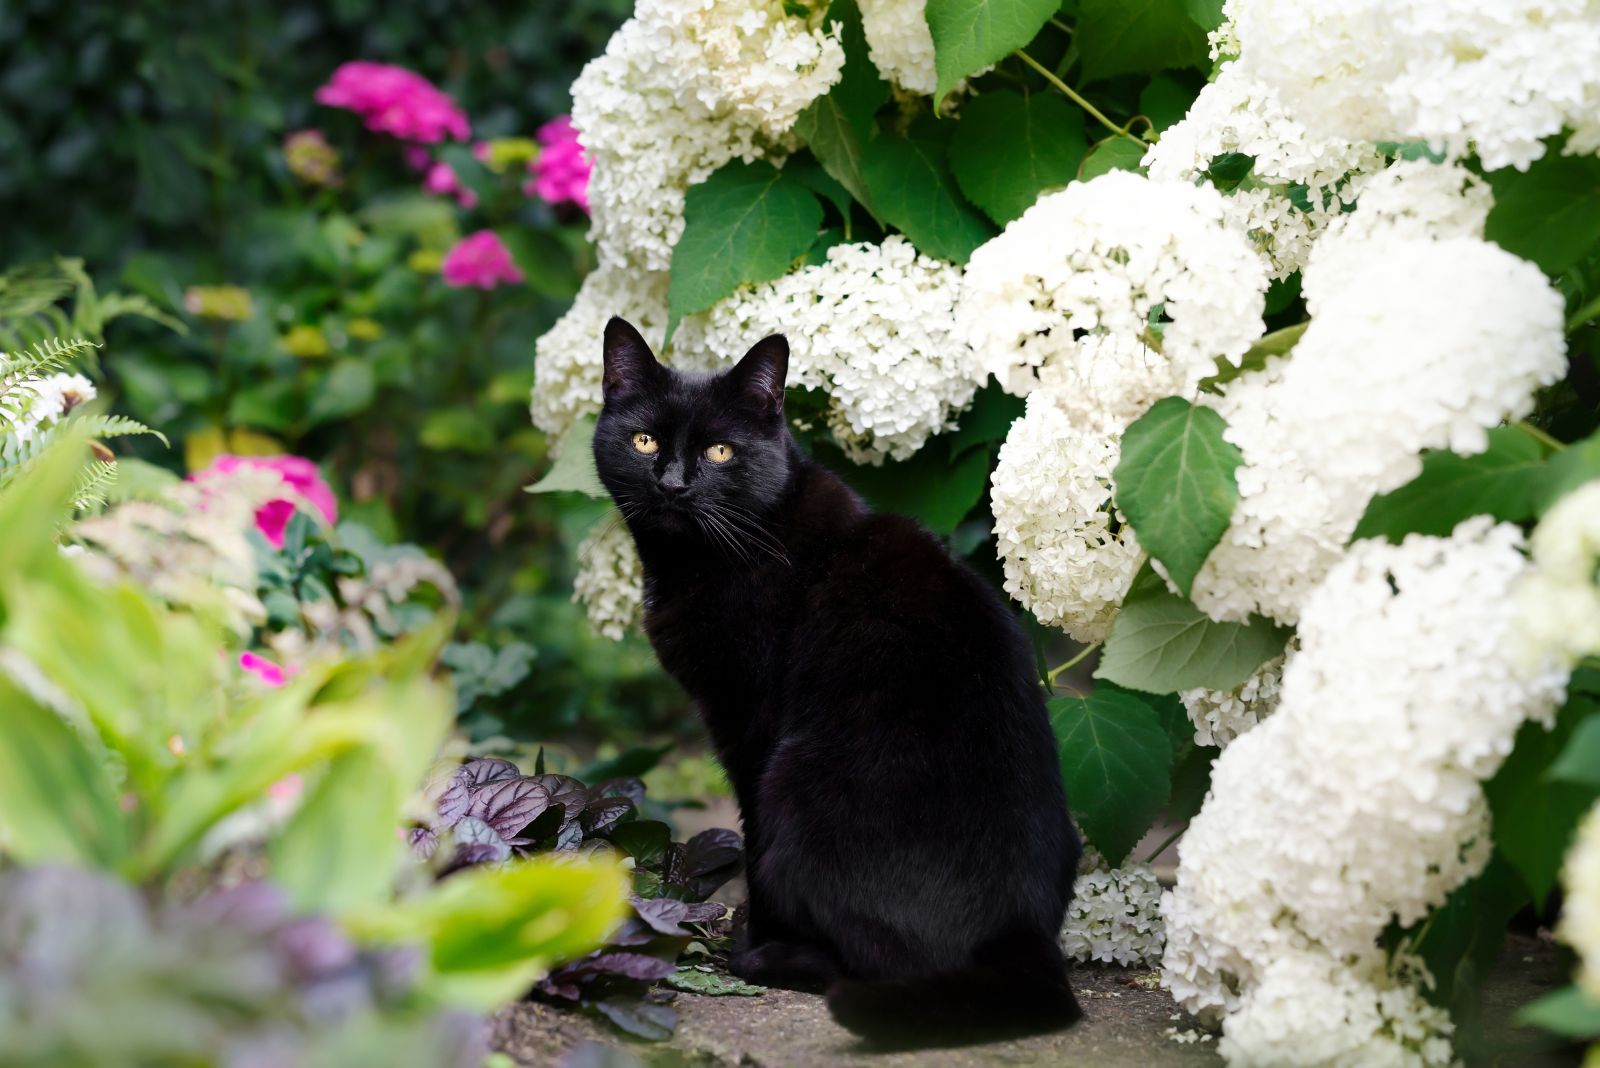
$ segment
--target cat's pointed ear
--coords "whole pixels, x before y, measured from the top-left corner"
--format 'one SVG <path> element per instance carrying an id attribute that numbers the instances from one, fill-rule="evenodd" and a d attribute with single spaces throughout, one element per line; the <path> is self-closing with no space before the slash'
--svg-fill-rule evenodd
<path id="1" fill-rule="evenodd" d="M 646 341 L 632 325 L 620 317 L 612 317 L 605 326 L 604 337 L 602 391 L 606 399 L 645 388 L 657 382 L 662 370 Z"/>
<path id="2" fill-rule="evenodd" d="M 728 374 L 728 380 L 741 395 L 750 401 L 765 414 L 782 415 L 789 352 L 788 342 L 783 334 L 773 334 L 757 342 Z"/>

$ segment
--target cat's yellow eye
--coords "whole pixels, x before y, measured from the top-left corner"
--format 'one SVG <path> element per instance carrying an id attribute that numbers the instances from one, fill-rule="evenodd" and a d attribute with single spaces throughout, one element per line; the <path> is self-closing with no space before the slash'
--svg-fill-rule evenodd
<path id="1" fill-rule="evenodd" d="M 725 463 L 732 458 L 733 452 L 732 447 L 725 443 L 717 443 L 708 447 L 705 452 L 705 457 L 715 464 Z"/>
<path id="2" fill-rule="evenodd" d="M 655 454 L 659 449 L 659 441 L 648 433 L 639 432 L 632 435 L 632 443 L 635 449 L 642 454 L 649 455 Z"/>

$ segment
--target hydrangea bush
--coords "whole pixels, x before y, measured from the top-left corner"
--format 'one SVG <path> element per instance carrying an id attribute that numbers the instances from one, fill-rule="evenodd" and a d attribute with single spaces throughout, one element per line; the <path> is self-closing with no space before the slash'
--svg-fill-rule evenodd
<path id="1" fill-rule="evenodd" d="M 794 352 L 788 413 L 803 444 L 880 507 L 911 513 L 998 575 L 1050 650 L 1052 629 L 1080 643 L 1079 656 L 1043 674 L 1074 811 L 1096 852 L 1062 943 L 1077 957 L 1162 962 L 1165 983 L 1238 1064 L 1447 1064 L 1473 1036 L 1474 986 L 1522 904 L 1546 910 L 1580 818 L 1600 795 L 1600 593 L 1596 582 L 1600 305 L 1600 12 L 1593 3 L 1312 3 L 1306 0 L 1157 1 L 1141 20 L 1115 0 L 1083 0 L 1067 13 L 1035 0 L 702 4 L 651 0 L 575 83 L 572 125 L 594 170 L 589 195 L 599 262 L 566 317 L 537 342 L 533 416 L 562 452 L 543 488 L 600 492 L 583 459 L 600 399 L 600 326 L 613 313 L 632 318 L 675 367 L 716 368 L 768 330 L 788 331 Z M 578 594 L 610 634 L 636 622 L 643 585 L 626 536 L 610 526 L 592 538 Z M 1594 968 L 1592 829 L 1567 858 L 1568 914 L 1560 929 Z M 1134 848 L 1158 820 L 1182 831 L 1175 883 L 1162 900 Z M 1600 1033 L 1600 1000 L 1576 987 L 1529 1018 L 1576 1038 Z M 1073 663 L 1098 654 L 1092 692 L 1053 694 Z"/>

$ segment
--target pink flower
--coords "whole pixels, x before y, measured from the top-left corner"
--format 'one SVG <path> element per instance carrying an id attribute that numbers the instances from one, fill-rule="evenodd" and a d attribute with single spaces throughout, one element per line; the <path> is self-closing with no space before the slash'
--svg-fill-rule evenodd
<path id="1" fill-rule="evenodd" d="M 441 267 L 441 272 L 446 283 L 455 287 L 475 286 L 485 290 L 496 288 L 501 283 L 520 283 L 524 276 L 513 262 L 509 251 L 495 231 L 485 229 L 465 237 L 446 254 Z"/>
<path id="2" fill-rule="evenodd" d="M 275 800 L 285 802 L 292 801 L 297 798 L 303 793 L 304 783 L 302 776 L 297 773 L 292 773 L 268 786 L 268 796 Z"/>
<path id="3" fill-rule="evenodd" d="M 245 651 L 239 654 L 238 661 L 240 668 L 256 677 L 267 686 L 276 688 L 284 685 L 287 677 L 282 667 L 252 652 Z"/>
<path id="4" fill-rule="evenodd" d="M 431 165 L 428 169 L 423 182 L 424 191 L 438 195 L 454 195 L 462 208 L 470 210 L 476 206 L 478 198 L 475 192 L 461 183 L 455 171 L 447 162 L 440 161 Z"/>
<path id="5" fill-rule="evenodd" d="M 316 90 L 315 98 L 320 103 L 353 111 L 360 115 L 369 129 L 415 142 L 436 143 L 448 137 L 465 141 L 471 133 L 467 117 L 452 100 L 420 75 L 400 67 L 363 61 L 352 61 L 339 66 L 327 84 Z"/>
<path id="6" fill-rule="evenodd" d="M 314 463 L 306 458 L 288 455 L 269 457 L 243 457 L 225 454 L 216 458 L 210 466 L 190 477 L 195 481 L 205 481 L 211 478 L 224 477 L 244 468 L 272 470 L 276 472 L 296 497 L 315 508 L 330 525 L 337 521 L 337 502 L 332 490 L 321 477 Z M 285 527 L 299 507 L 292 497 L 269 499 L 255 514 L 257 528 L 275 548 L 283 548 Z"/>
<path id="7" fill-rule="evenodd" d="M 581 146 L 570 116 L 561 116 L 543 125 L 536 135 L 542 147 L 539 156 L 527 165 L 535 178 L 523 186 L 524 193 L 531 196 L 536 195 L 552 205 L 571 201 L 588 212 L 587 187 L 592 167 Z"/>

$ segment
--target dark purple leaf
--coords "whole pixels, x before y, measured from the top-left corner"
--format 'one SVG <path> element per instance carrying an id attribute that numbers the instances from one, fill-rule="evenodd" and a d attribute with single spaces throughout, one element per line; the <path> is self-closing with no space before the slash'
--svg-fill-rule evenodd
<path id="1" fill-rule="evenodd" d="M 682 929 L 681 924 L 687 918 L 689 906 L 683 902 L 668 898 L 644 899 L 634 896 L 631 901 L 638 918 L 655 931 L 664 935 L 685 936 L 691 933 Z"/>
<path id="2" fill-rule="evenodd" d="M 431 859 L 437 851 L 439 842 L 437 833 L 426 827 L 413 827 L 408 831 L 407 840 L 413 853 L 418 859 L 425 860 Z"/>
<path id="3" fill-rule="evenodd" d="M 608 946 L 636 946 L 648 943 L 656 936 L 650 925 L 635 916 L 629 916 L 607 941 Z"/>
<path id="4" fill-rule="evenodd" d="M 636 807 L 642 805 L 646 794 L 646 787 L 642 780 L 632 777 L 622 777 L 601 782 L 590 790 L 591 798 L 598 799 L 612 797 L 623 797 L 633 802 Z"/>
<path id="5" fill-rule="evenodd" d="M 485 821 L 506 837 L 515 836 L 542 814 L 550 804 L 550 795 L 545 787 L 526 777 L 492 781 L 473 790 L 468 815 Z"/>
<path id="6" fill-rule="evenodd" d="M 700 925 L 714 923 L 728 918 L 731 911 L 727 905 L 713 901 L 694 903 L 685 903 L 686 913 L 682 922 Z"/>
<path id="7" fill-rule="evenodd" d="M 474 817 L 468 817 L 457 824 L 453 832 L 458 848 L 455 857 L 458 863 L 469 864 L 503 861 L 510 856 L 511 848 L 498 831 L 486 822 Z"/>
<path id="8" fill-rule="evenodd" d="M 536 984 L 535 990 L 547 996 L 573 1001 L 577 1001 L 581 996 L 581 988 L 578 982 L 565 974 L 568 969 L 562 968 L 552 973 Z"/>
<path id="9" fill-rule="evenodd" d="M 465 815 L 470 805 L 471 788 L 459 775 L 449 783 L 437 801 L 436 808 L 443 825 L 447 827 L 451 826 Z"/>
<path id="10" fill-rule="evenodd" d="M 577 779 L 567 776 L 552 774 L 534 776 L 531 780 L 542 786 L 547 791 L 550 804 L 561 804 L 565 810 L 564 819 L 568 822 L 576 821 L 588 802 L 588 791 L 586 786 Z"/>
<path id="11" fill-rule="evenodd" d="M 275 939 L 277 947 L 287 964 L 291 975 L 300 981 L 310 981 L 345 972 L 356 963 L 357 949 L 329 919 L 319 916 L 308 916 L 291 921 L 280 930 Z"/>
<path id="12" fill-rule="evenodd" d="M 288 900 L 283 891 L 275 885 L 261 880 L 253 880 L 208 894 L 192 903 L 185 910 L 188 916 L 207 922 L 259 932 L 266 932 L 278 928 L 290 915 Z"/>
<path id="13" fill-rule="evenodd" d="M 626 1033 L 651 1041 L 659 1041 L 670 1038 L 676 1026 L 678 1016 L 675 1009 L 669 1006 L 656 1004 L 638 999 L 619 997 L 606 998 L 593 1003 L 593 1008 Z"/>
<path id="14" fill-rule="evenodd" d="M 685 874 L 692 879 L 742 861 L 742 839 L 735 831 L 721 828 L 704 830 L 686 842 Z"/>
<path id="15" fill-rule="evenodd" d="M 611 951 L 600 953 L 575 965 L 586 975 L 614 975 L 644 981 L 653 982 L 673 973 L 677 967 L 674 962 L 640 953 L 621 951 Z"/>
<path id="16" fill-rule="evenodd" d="M 569 852 L 577 850 L 583 841 L 583 833 L 580 824 L 576 822 L 564 824 L 557 835 L 554 845 L 554 850 L 558 852 Z"/>
<path id="17" fill-rule="evenodd" d="M 462 782 L 470 788 L 484 785 L 491 782 L 520 777 L 520 771 L 516 764 L 508 760 L 497 758 L 475 758 L 466 762 L 458 768 L 455 774 L 455 780 Z"/>
<path id="18" fill-rule="evenodd" d="M 581 823 L 586 834 L 595 835 L 604 833 L 634 810 L 634 802 L 624 797 L 613 797 L 591 800 L 581 816 Z"/>
<path id="19" fill-rule="evenodd" d="M 554 836 L 566 824 L 564 806 L 557 804 L 550 804 L 535 820 L 522 830 L 520 837 L 534 842 Z"/>
<path id="20" fill-rule="evenodd" d="M 502 843 L 499 847 L 484 843 L 470 843 L 459 847 L 453 856 L 453 867 L 458 868 L 502 861 L 509 855 L 509 848 Z"/>

